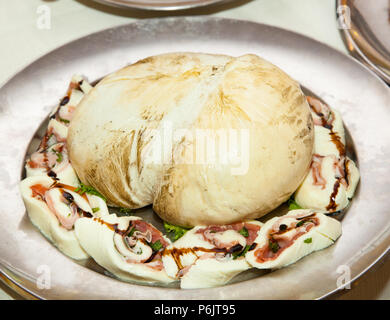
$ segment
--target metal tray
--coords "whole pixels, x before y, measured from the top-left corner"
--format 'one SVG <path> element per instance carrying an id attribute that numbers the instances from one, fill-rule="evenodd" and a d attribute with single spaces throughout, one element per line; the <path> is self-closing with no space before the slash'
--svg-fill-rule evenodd
<path id="1" fill-rule="evenodd" d="M 225 2 L 233 1 L 231 0 L 93 0 L 95 1 L 104 4 L 116 7 L 123 8 L 127 8 L 147 10 L 166 11 L 173 11 L 180 10 L 191 9 L 208 6 Z"/>
<path id="2" fill-rule="evenodd" d="M 325 45 L 298 34 L 274 27 L 244 21 L 215 18 L 186 17 L 144 20 L 96 33 L 70 43 L 42 57 L 10 79 L 0 90 L 0 187 L 2 197 L 0 212 L 0 265 L 3 278 L 24 290 L 30 296 L 47 299 L 310 299 L 326 297 L 340 289 L 340 284 L 347 285 L 370 268 L 387 253 L 390 242 L 390 210 L 387 202 L 390 197 L 390 90 L 377 76 L 359 62 Z M 144 57 L 172 51 L 191 51 L 237 55 L 255 53 L 279 66 L 309 90 L 340 111 L 353 142 L 361 173 L 361 182 L 351 206 L 342 221 L 343 234 L 333 247 L 315 253 L 286 268 L 266 273 L 253 269 L 227 286 L 209 289 L 186 290 L 130 284 L 108 277 L 91 259 L 80 264 L 66 257 L 47 241 L 29 221 L 18 188 L 22 176 L 25 156 L 30 150 L 39 128 L 62 96 L 69 80 L 74 73 L 84 74 L 91 82 L 117 69 Z M 40 289 L 38 284 L 44 270 L 49 274 L 50 288 Z"/>
<path id="3" fill-rule="evenodd" d="M 351 55 L 364 63 L 390 85 L 390 0 L 376 0 L 374 5 L 373 1 L 359 0 L 336 0 L 336 8 L 340 31 L 347 49 Z"/>

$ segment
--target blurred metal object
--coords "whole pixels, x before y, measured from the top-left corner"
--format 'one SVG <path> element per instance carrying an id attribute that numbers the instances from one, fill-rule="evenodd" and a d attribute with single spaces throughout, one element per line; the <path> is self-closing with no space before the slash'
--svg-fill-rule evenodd
<path id="1" fill-rule="evenodd" d="M 47 299 L 185 299 L 313 299 L 326 297 L 342 289 L 375 265 L 390 249 L 390 213 L 389 209 L 390 187 L 390 108 L 390 89 L 374 73 L 354 59 L 310 38 L 279 28 L 246 21 L 208 17 L 184 17 L 143 20 L 95 33 L 69 43 L 40 58 L 15 75 L 0 90 L 0 168 L 7 179 L 0 179 L 0 190 L 3 200 L 0 207 L 0 272 L 9 284 L 16 285 L 32 297 Z M 254 52 L 282 69 L 307 89 L 341 112 L 347 131 L 347 149 L 352 151 L 360 170 L 361 179 L 351 206 L 342 220 L 343 235 L 329 248 L 316 252 L 286 268 L 265 272 L 254 268 L 239 275 L 227 286 L 205 289 L 183 290 L 173 285 L 169 288 L 122 282 L 111 277 L 91 259 L 77 262 L 65 256 L 40 234 L 28 218 L 18 187 L 23 174 L 25 156 L 35 148 L 50 110 L 59 103 L 73 74 L 81 73 L 92 82 L 124 66 L 148 56 L 177 51 L 191 51 L 226 54 L 236 56 Z M 149 207 L 141 209 L 136 213 L 161 228 L 161 222 Z M 43 270 L 49 271 L 48 286 L 38 286 Z M 269 220 L 271 214 L 264 217 Z"/>
<path id="2" fill-rule="evenodd" d="M 146 10 L 165 11 L 172 11 L 190 9 L 207 6 L 219 3 L 227 2 L 233 0 L 93 0 L 95 1 L 104 4 L 116 7 L 125 8 L 129 8 Z"/>
<path id="3" fill-rule="evenodd" d="M 336 9 L 340 32 L 347 48 L 351 55 L 364 63 L 390 85 L 390 0 L 377 0 L 373 1 L 361 0 L 336 0 Z"/>

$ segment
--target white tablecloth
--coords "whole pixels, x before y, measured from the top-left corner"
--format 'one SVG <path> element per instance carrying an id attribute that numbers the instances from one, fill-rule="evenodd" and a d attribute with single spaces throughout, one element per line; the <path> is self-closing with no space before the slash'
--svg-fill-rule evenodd
<path id="1" fill-rule="evenodd" d="M 54 1 L 32 0 L 0 0 L 0 36 L 1 42 L 0 59 L 1 63 L 0 86 L 20 70 L 42 55 L 70 41 L 103 29 L 128 23 L 137 19 L 174 15 L 170 12 L 149 12 L 134 10 L 124 10 L 105 6 L 90 0 L 60 0 Z M 175 15 L 210 15 L 222 17 L 242 19 L 278 26 L 304 34 L 325 43 L 345 53 L 347 52 L 340 37 L 335 16 L 335 0 L 238 0 L 223 5 L 175 13 Z M 390 260 L 385 265 L 363 277 L 354 287 L 339 298 L 360 299 L 390 299 L 390 283 L 389 278 Z M 0 283 L 0 299 L 20 298 L 4 285 Z M 46 11 L 50 10 L 50 29 L 43 28 L 42 17 Z"/>

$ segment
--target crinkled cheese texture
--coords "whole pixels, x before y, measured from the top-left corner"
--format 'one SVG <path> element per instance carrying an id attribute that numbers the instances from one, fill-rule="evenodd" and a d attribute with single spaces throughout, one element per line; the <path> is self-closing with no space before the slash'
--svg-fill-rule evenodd
<path id="1" fill-rule="evenodd" d="M 313 124 L 308 104 L 299 84 L 277 67 L 255 55 L 246 55 L 238 57 L 195 53 L 171 53 L 147 58 L 105 77 L 85 96 L 76 110 L 69 129 L 68 143 L 71 162 L 82 182 L 95 188 L 107 198 L 110 204 L 122 207 L 137 208 L 152 204 L 155 211 L 161 218 L 175 225 L 186 226 L 224 224 L 261 217 L 288 199 L 301 183 L 308 171 L 313 149 Z M 200 150 L 201 139 L 195 134 L 201 131 L 208 138 L 216 138 L 219 130 L 236 130 L 236 147 L 227 151 L 217 148 L 210 164 Z M 160 161 L 147 161 L 155 150 L 161 150 Z M 163 140 L 157 132 L 169 133 L 171 129 L 175 138 Z M 238 158 L 237 162 L 225 160 L 236 153 Z"/>

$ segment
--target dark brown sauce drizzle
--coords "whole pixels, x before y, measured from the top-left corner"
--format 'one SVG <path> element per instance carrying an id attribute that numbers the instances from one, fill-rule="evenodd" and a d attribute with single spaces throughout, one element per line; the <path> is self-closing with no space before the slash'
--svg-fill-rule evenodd
<path id="1" fill-rule="evenodd" d="M 331 139 L 331 140 L 335 145 L 340 154 L 340 156 L 345 156 L 346 152 L 345 146 L 341 141 L 341 140 L 340 136 L 331 129 L 330 135 Z"/>
<path id="2" fill-rule="evenodd" d="M 296 218 L 296 220 L 302 220 L 313 217 L 317 214 L 315 212 L 311 214 L 303 217 Z"/>
<path id="3" fill-rule="evenodd" d="M 326 106 L 329 110 L 332 116 L 331 122 L 327 122 L 329 121 L 325 118 L 325 116 L 322 112 L 318 112 L 315 107 L 311 104 L 309 99 L 307 100 L 310 106 L 312 111 L 317 114 L 318 117 L 320 117 L 322 126 L 330 130 L 331 141 L 335 144 L 340 154 L 340 156 L 344 156 L 346 154 L 345 145 L 341 142 L 341 138 L 337 135 L 337 133 L 333 131 L 333 124 L 332 124 L 335 118 L 334 114 L 327 104 L 324 103 L 320 101 L 320 103 Z"/>
<path id="4" fill-rule="evenodd" d="M 102 224 L 107 226 L 109 229 L 122 236 L 122 237 L 128 234 L 132 226 L 131 222 L 129 225 L 127 229 L 125 230 L 123 230 L 119 229 L 118 224 L 112 224 L 105 221 L 100 218 L 93 218 L 93 220 L 98 222 Z"/>
<path id="5" fill-rule="evenodd" d="M 346 154 L 346 149 L 345 145 L 341 142 L 341 138 L 337 133 L 333 131 L 333 126 L 330 122 L 329 124 L 321 112 L 317 112 L 315 108 L 310 103 L 308 99 L 309 104 L 311 108 L 321 119 L 322 126 L 330 130 L 330 139 L 335 145 L 340 155 L 340 157 L 344 157 Z M 345 179 L 346 184 L 349 185 L 348 178 L 348 169 L 346 164 L 347 160 L 345 160 L 344 165 L 344 173 L 345 171 L 344 177 L 337 179 L 334 185 L 332 194 L 330 196 L 330 200 L 328 205 L 326 208 L 327 211 L 333 212 L 336 210 L 337 206 L 335 199 L 338 193 L 340 186 L 340 180 Z M 330 111 L 332 114 L 332 123 L 334 120 L 334 115 L 330 109 Z M 322 101 L 321 103 L 325 104 Z"/>
<path id="6" fill-rule="evenodd" d="M 335 199 L 337 195 L 340 185 L 340 179 L 337 179 L 334 185 L 332 195 L 331 193 L 329 205 L 326 208 L 327 211 L 335 211 L 337 207 L 337 205 L 335 201 Z"/>
<path id="7" fill-rule="evenodd" d="M 276 235 L 281 235 L 290 231 L 293 229 L 298 228 L 296 227 L 298 226 L 294 225 L 289 228 L 288 229 L 286 225 L 282 225 L 286 227 L 282 228 L 279 227 L 279 230 L 275 232 L 271 232 L 269 235 L 272 237 Z M 300 221 L 305 220 L 312 221 L 315 225 L 318 223 L 317 219 L 309 219 L 316 216 L 316 213 L 312 213 L 312 214 L 302 217 L 296 218 L 296 220 Z"/>
<path id="8" fill-rule="evenodd" d="M 193 247 L 191 248 L 177 248 L 165 249 L 162 254 L 163 256 L 170 255 L 172 256 L 175 262 L 179 269 L 180 270 L 184 268 L 181 263 L 180 258 L 183 255 L 190 253 L 194 254 L 198 259 L 199 257 L 196 252 L 198 251 L 206 253 L 231 253 L 231 252 L 224 248 L 211 248 L 197 247 Z"/>

